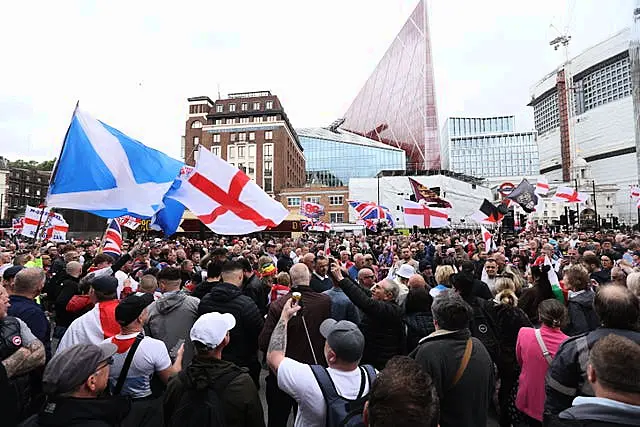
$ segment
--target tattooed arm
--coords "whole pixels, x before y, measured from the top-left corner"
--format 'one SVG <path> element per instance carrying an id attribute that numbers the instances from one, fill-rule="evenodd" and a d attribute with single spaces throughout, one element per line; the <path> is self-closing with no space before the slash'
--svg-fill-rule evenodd
<path id="1" fill-rule="evenodd" d="M 1 362 L 5 369 L 9 378 L 11 378 L 30 371 L 45 364 L 45 350 L 43 345 L 38 339 L 28 345 L 19 349 L 13 354 Z"/>
<path id="2" fill-rule="evenodd" d="M 293 299 L 290 298 L 283 307 L 280 319 L 277 324 L 272 333 L 267 353 L 267 361 L 272 371 L 276 374 L 280 363 L 285 359 L 287 336 L 287 324 L 289 320 L 301 307 L 293 304 Z"/>

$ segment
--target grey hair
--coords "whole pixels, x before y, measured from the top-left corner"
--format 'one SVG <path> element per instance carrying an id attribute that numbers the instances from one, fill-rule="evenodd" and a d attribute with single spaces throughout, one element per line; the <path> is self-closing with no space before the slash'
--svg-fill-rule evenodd
<path id="1" fill-rule="evenodd" d="M 29 267 L 31 268 L 26 268 L 17 273 L 15 277 L 14 288 L 14 293 L 29 293 L 35 291 L 39 285 L 40 285 L 44 282 L 46 277 L 43 269 L 36 267 Z"/>
<path id="2" fill-rule="evenodd" d="M 628 288 L 633 292 L 636 297 L 640 298 L 640 272 L 633 272 L 627 276 L 626 283 Z"/>
<path id="3" fill-rule="evenodd" d="M 472 315 L 472 308 L 464 301 L 460 295 L 453 291 L 449 290 L 440 293 L 434 300 L 432 304 L 432 312 L 434 321 L 437 322 L 439 328 L 449 330 L 458 330 L 468 328 Z"/>
<path id="4" fill-rule="evenodd" d="M 394 281 L 389 279 L 385 279 L 383 280 L 387 286 L 386 290 L 392 295 L 392 300 L 397 301 L 400 290 L 399 285 Z"/>

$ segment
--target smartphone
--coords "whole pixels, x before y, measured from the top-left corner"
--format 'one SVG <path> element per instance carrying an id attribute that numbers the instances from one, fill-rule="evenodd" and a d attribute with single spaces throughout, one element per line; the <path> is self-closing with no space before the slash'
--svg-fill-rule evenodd
<path id="1" fill-rule="evenodd" d="M 183 339 L 179 339 L 174 347 L 170 350 L 169 354 L 171 359 L 173 360 L 177 357 L 177 353 L 180 348 L 185 342 L 185 340 Z"/>

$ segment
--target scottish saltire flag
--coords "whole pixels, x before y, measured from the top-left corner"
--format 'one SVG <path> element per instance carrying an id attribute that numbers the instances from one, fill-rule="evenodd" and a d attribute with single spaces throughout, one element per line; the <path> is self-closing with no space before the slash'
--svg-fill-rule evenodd
<path id="1" fill-rule="evenodd" d="M 46 206 L 83 210 L 108 218 L 113 218 L 128 214 L 144 218 L 152 217 L 163 205 L 163 197 L 172 185 L 181 168 L 183 163 L 147 146 L 104 123 L 97 120 L 77 107 L 66 136 L 60 157 L 54 169 L 46 200 Z"/>
<path id="2" fill-rule="evenodd" d="M 386 207 L 376 204 L 372 202 L 354 201 L 348 201 L 349 204 L 355 209 L 358 214 L 359 218 L 363 220 L 368 220 L 375 221 L 386 220 L 389 225 L 393 227 L 394 223 L 392 215 Z"/>
<path id="3" fill-rule="evenodd" d="M 120 257 L 122 253 L 122 237 L 121 228 L 117 220 L 113 219 L 110 220 L 104 235 L 101 251 L 103 253 L 111 256 L 116 259 Z"/>

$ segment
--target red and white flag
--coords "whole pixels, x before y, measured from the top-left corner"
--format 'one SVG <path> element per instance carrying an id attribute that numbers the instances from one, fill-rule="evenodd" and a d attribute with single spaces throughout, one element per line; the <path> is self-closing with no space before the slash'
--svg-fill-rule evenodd
<path id="1" fill-rule="evenodd" d="M 142 221 L 141 219 L 128 215 L 127 215 L 122 216 L 117 218 L 118 223 L 120 226 L 128 228 L 132 230 L 135 230 L 141 225 Z"/>
<path id="2" fill-rule="evenodd" d="M 546 177 L 543 175 L 538 178 L 535 189 L 535 193 L 539 195 L 546 195 L 549 191 L 550 187 Z"/>
<path id="3" fill-rule="evenodd" d="M 180 177 L 181 181 L 180 187 L 167 193 L 166 197 L 170 197 L 184 205 L 215 233 L 224 234 L 241 235 L 263 230 L 269 227 L 275 227 L 285 219 L 289 212 L 282 204 L 272 198 L 266 193 L 244 173 L 206 149 L 201 148 L 196 167 L 186 175 Z"/>
<path id="4" fill-rule="evenodd" d="M 585 193 L 579 192 L 569 187 L 562 186 L 557 189 L 555 194 L 552 199 L 553 201 L 571 203 L 585 203 L 589 198 L 589 194 Z"/>
<path id="5" fill-rule="evenodd" d="M 21 235 L 36 239 L 47 239 L 56 242 L 62 242 L 66 241 L 66 233 L 69 227 L 63 216 L 54 212 L 49 208 L 26 206 L 25 215 L 23 222 L 23 227 L 21 231 Z M 38 229 L 39 225 L 38 237 L 35 233 Z"/>
<path id="6" fill-rule="evenodd" d="M 491 251 L 496 249 L 496 246 L 494 242 L 492 234 L 483 226 L 481 224 L 481 233 L 483 241 L 485 245 L 485 252 L 488 253 Z"/>
<path id="7" fill-rule="evenodd" d="M 449 226 L 448 217 L 447 213 L 439 209 L 429 207 L 422 204 L 403 199 L 403 206 L 405 222 L 405 225 L 412 227 L 416 226 L 420 228 L 443 228 Z"/>

